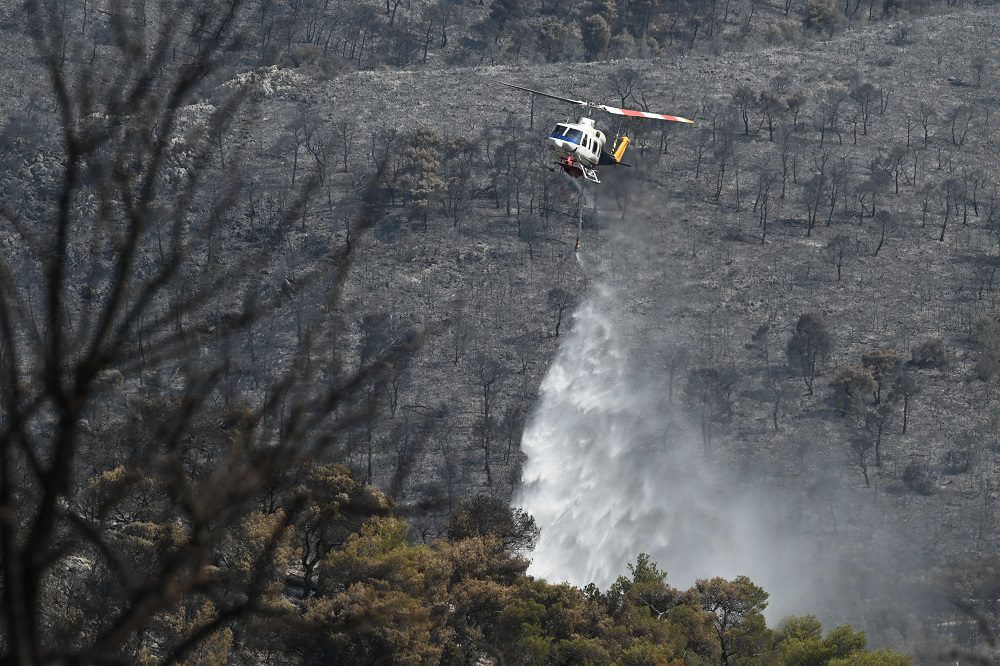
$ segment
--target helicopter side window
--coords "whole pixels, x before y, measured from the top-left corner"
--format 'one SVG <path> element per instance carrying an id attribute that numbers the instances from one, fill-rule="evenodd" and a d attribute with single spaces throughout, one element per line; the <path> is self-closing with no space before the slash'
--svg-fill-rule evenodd
<path id="1" fill-rule="evenodd" d="M 572 143 L 581 144 L 584 138 L 583 132 L 578 129 L 567 129 L 564 139 L 565 140 Z"/>

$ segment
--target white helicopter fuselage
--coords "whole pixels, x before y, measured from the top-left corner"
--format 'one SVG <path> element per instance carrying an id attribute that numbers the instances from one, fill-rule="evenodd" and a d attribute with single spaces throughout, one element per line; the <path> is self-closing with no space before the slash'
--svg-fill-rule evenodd
<path id="1" fill-rule="evenodd" d="M 629 166 L 621 160 L 630 143 L 629 137 L 618 135 L 610 152 L 604 151 L 607 140 L 606 136 L 595 128 L 593 119 L 589 115 L 579 118 L 578 123 L 563 123 L 556 126 L 546 141 L 549 153 L 555 157 L 558 165 L 573 177 L 583 177 L 596 183 L 600 183 L 596 169 L 597 165 Z M 632 109 L 619 108 L 560 96 L 508 83 L 501 82 L 504 86 L 583 107 L 592 110 L 599 110 L 613 115 L 651 119 L 692 124 L 691 120 L 682 117 Z"/>
<path id="2" fill-rule="evenodd" d="M 599 163 L 601 154 L 606 142 L 606 136 L 600 131 L 595 128 L 593 119 L 589 117 L 581 117 L 577 123 L 559 123 L 548 137 L 547 142 L 550 151 L 563 163 L 568 157 L 573 162 L 592 168 Z"/>

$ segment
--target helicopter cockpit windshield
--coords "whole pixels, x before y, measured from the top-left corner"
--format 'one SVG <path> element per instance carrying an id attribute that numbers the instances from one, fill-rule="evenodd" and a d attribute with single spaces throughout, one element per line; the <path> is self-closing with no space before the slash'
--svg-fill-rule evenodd
<path id="1" fill-rule="evenodd" d="M 556 139 L 579 145 L 581 143 L 583 136 L 583 132 L 578 129 L 569 128 L 568 126 L 559 124 L 550 134 L 550 138 Z"/>

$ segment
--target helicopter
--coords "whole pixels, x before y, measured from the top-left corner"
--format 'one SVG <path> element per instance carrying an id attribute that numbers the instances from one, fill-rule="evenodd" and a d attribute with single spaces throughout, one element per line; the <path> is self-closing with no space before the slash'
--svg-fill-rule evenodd
<path id="1" fill-rule="evenodd" d="M 558 166 L 575 178 L 582 178 L 600 184 L 596 166 L 631 166 L 621 161 L 630 143 L 630 139 L 624 135 L 617 136 L 610 152 L 606 151 L 607 136 L 595 127 L 595 123 L 589 114 L 595 109 L 621 116 L 653 119 L 690 124 L 695 122 L 683 117 L 615 107 L 567 98 L 507 83 L 501 82 L 504 86 L 588 108 L 587 116 L 581 116 L 576 123 L 559 123 L 547 137 L 547 146 L 556 158 Z"/>

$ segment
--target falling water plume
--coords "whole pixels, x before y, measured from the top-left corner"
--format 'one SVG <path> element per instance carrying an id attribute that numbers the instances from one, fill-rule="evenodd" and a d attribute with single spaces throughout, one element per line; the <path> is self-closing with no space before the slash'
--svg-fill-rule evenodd
<path id="1" fill-rule="evenodd" d="M 885 612 L 934 600 L 931 593 L 906 591 L 909 573 L 921 568 L 920 534 L 900 527 L 885 503 L 872 501 L 832 446 L 798 454 L 793 464 L 787 452 L 773 457 L 744 440 L 722 437 L 709 448 L 695 430 L 681 390 L 672 389 L 665 368 L 678 347 L 699 333 L 675 315 L 691 311 L 705 294 L 688 290 L 690 282 L 670 258 L 679 237 L 649 220 L 662 213 L 635 204 L 635 181 L 624 181 L 609 192 L 619 195 L 620 215 L 607 226 L 608 241 L 588 254 L 584 269 L 591 281 L 543 383 L 537 407 L 524 432 L 522 484 L 513 501 L 534 516 L 542 532 L 528 573 L 545 579 L 606 588 L 644 551 L 668 574 L 668 583 L 684 589 L 700 578 L 748 576 L 771 594 L 766 615 L 772 623 L 791 613 L 815 613 L 828 625 L 847 621 L 867 631 L 875 644 L 893 640 L 895 629 L 884 624 Z M 593 210 L 595 202 L 579 189 L 578 239 L 586 206 Z M 784 434 L 775 433 L 771 448 L 790 445 Z M 753 388 L 754 377 L 746 376 L 741 386 Z M 711 361 L 692 359 L 692 367 Z"/>
<path id="2" fill-rule="evenodd" d="M 639 369 L 624 341 L 627 319 L 614 288 L 598 283 L 574 313 L 574 324 L 542 385 L 540 404 L 523 436 L 522 448 L 526 456 L 521 489 L 514 502 L 535 516 L 542 535 L 532 556 L 531 575 L 583 586 L 591 582 L 606 588 L 640 552 L 647 552 L 670 574 L 669 582 L 684 587 L 703 577 L 748 575 L 772 591 L 772 617 L 815 608 L 816 590 L 808 585 L 813 567 L 828 563 L 819 544 L 802 544 L 794 535 L 781 532 L 784 516 L 759 490 L 720 477 L 684 418 L 665 398 L 651 375 Z M 814 606 L 799 602 L 811 597 Z"/>

